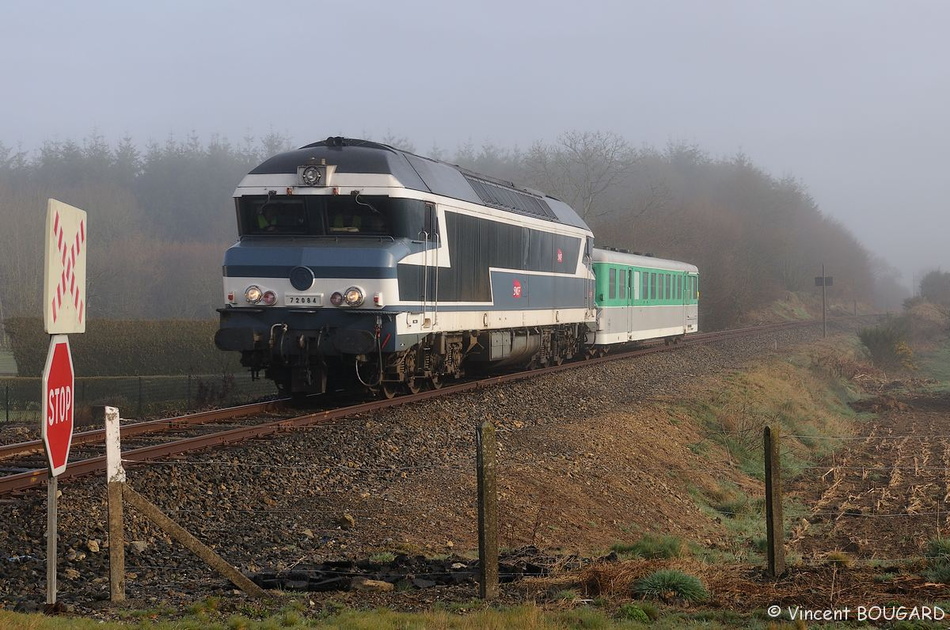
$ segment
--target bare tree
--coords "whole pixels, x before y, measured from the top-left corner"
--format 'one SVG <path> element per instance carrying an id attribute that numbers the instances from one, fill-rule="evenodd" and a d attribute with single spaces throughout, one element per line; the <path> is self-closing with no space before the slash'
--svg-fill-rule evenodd
<path id="1" fill-rule="evenodd" d="M 526 156 L 528 173 L 535 186 L 560 198 L 571 205 L 585 220 L 606 214 L 612 210 L 599 203 L 604 194 L 613 187 L 619 185 L 637 164 L 639 157 L 624 138 L 612 132 L 591 132 L 569 131 L 560 135 L 555 145 L 549 147 L 540 142 L 533 145 Z"/>

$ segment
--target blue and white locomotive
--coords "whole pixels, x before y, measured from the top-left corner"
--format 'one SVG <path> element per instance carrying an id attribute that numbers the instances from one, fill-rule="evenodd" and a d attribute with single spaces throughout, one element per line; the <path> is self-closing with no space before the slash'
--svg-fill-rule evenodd
<path id="1" fill-rule="evenodd" d="M 226 252 L 223 269 L 225 301 L 215 342 L 220 349 L 240 352 L 242 365 L 273 380 L 282 392 L 296 395 L 362 387 L 387 396 L 441 385 L 445 379 L 504 366 L 515 368 L 556 364 L 615 341 L 598 335 L 593 233 L 569 205 L 541 193 L 378 143 L 334 137 L 271 157 L 246 175 L 235 191 L 239 241 Z M 663 326 L 664 337 L 686 334 L 685 319 L 670 317 L 683 325 Z"/>

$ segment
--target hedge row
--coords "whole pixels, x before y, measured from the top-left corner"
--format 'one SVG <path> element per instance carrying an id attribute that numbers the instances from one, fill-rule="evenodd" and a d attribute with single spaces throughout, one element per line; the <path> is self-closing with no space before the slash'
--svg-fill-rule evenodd
<path id="1" fill-rule="evenodd" d="M 218 321 L 186 320 L 89 320 L 85 334 L 69 335 L 75 374 L 79 376 L 124 376 L 190 374 L 220 374 L 241 370 L 237 353 L 225 353 L 214 347 L 213 338 Z M 49 347 L 49 336 L 44 332 L 42 318 L 12 318 L 4 321 L 4 327 L 11 343 L 20 376 L 40 376 L 43 371 Z"/>

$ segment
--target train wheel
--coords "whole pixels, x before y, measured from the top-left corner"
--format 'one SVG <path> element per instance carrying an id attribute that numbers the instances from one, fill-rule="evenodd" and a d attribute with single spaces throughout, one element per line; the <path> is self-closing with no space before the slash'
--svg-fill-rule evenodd
<path id="1" fill-rule="evenodd" d="M 410 394 L 418 394 L 423 390 L 423 386 L 419 380 L 415 378 L 409 378 L 406 383 L 406 387 Z"/>
<path id="2" fill-rule="evenodd" d="M 383 383 L 380 388 L 380 392 L 382 396 L 386 399 L 392 399 L 396 397 L 399 393 L 399 385 L 391 383 Z"/>
<path id="3" fill-rule="evenodd" d="M 429 380 L 432 388 L 436 390 L 441 389 L 444 383 L 441 376 L 436 374 L 432 374 Z"/>

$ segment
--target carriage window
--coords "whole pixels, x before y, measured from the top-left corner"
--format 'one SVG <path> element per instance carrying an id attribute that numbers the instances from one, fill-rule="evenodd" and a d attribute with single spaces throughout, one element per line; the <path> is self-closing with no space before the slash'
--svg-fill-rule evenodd
<path id="1" fill-rule="evenodd" d="M 614 267 L 609 270 L 608 284 L 609 284 L 608 292 L 609 290 L 609 299 L 614 300 L 616 297 L 616 283 L 617 271 Z"/>
<path id="2" fill-rule="evenodd" d="M 619 297 L 622 301 L 626 299 L 626 287 L 627 279 L 626 281 L 627 274 L 627 270 L 620 270 L 619 287 Z"/>

